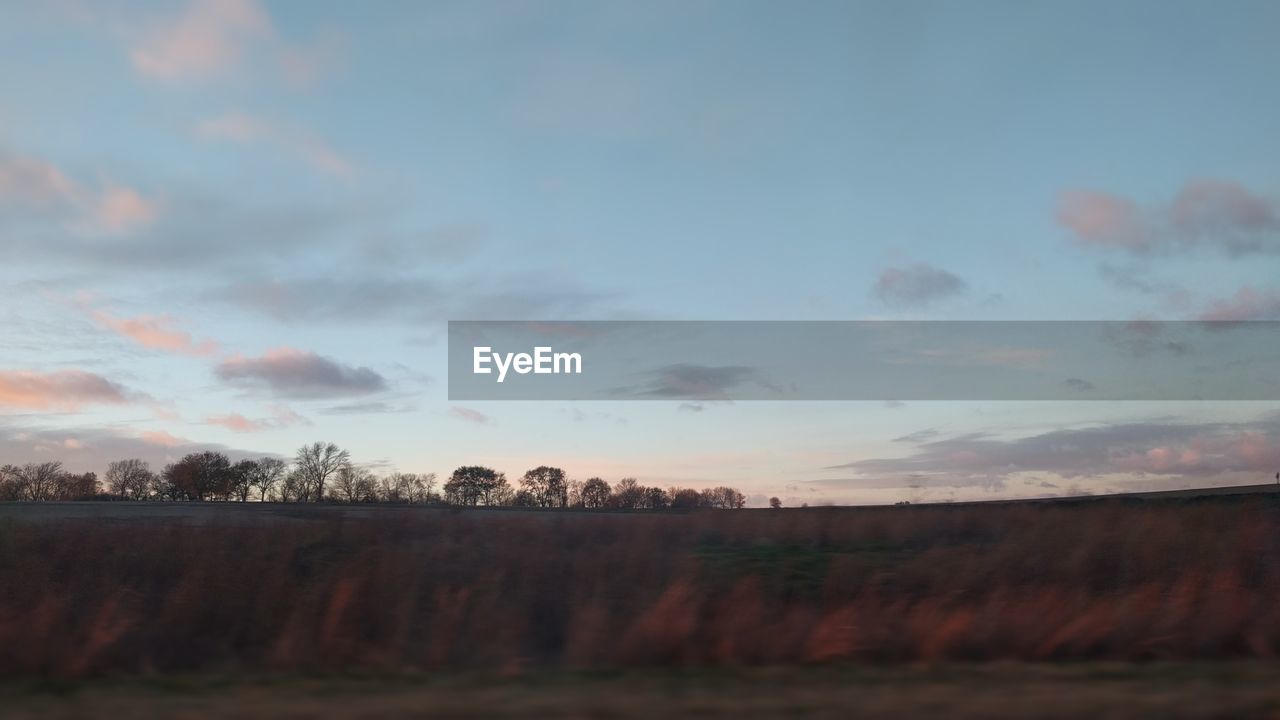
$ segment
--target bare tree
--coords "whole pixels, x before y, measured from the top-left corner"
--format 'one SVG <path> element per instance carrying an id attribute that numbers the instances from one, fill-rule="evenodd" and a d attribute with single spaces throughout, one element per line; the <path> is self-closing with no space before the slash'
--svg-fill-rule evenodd
<path id="1" fill-rule="evenodd" d="M 326 482 L 341 470 L 350 466 L 350 457 L 349 452 L 332 443 L 317 442 L 298 449 L 295 461 L 295 471 L 301 482 L 301 501 L 320 501 L 324 499 Z"/>
<path id="2" fill-rule="evenodd" d="M 410 502 L 418 504 L 423 504 L 435 501 L 439 499 L 435 492 L 437 477 L 435 473 L 417 474 L 415 480 L 411 487 L 410 498 Z"/>
<path id="3" fill-rule="evenodd" d="M 769 502 L 770 508 L 775 509 L 782 509 L 782 501 L 777 496 L 769 498 Z"/>
<path id="4" fill-rule="evenodd" d="M 21 492 L 18 486 L 16 479 L 8 473 L 8 466 L 0 467 L 0 502 L 9 502 L 21 500 Z"/>
<path id="5" fill-rule="evenodd" d="M 257 461 L 246 459 L 238 462 L 230 468 L 230 495 L 239 502 L 247 502 L 250 492 L 253 487 L 253 481 L 258 471 Z"/>
<path id="6" fill-rule="evenodd" d="M 732 487 L 720 486 L 702 491 L 702 503 L 705 507 L 727 509 L 741 509 L 745 504 L 745 495 Z"/>
<path id="7" fill-rule="evenodd" d="M 8 465 L 0 469 L 0 474 L 9 478 L 16 488 L 19 498 L 30 501 L 45 501 L 54 499 L 60 476 L 64 475 L 61 462 L 29 463 L 22 466 Z"/>
<path id="8" fill-rule="evenodd" d="M 55 487 L 52 499 L 64 501 L 90 500 L 96 498 L 100 492 L 101 486 L 94 471 L 81 474 L 77 474 L 62 472 L 55 478 Z"/>
<path id="9" fill-rule="evenodd" d="M 258 490 L 260 494 L 260 501 L 265 502 L 276 486 L 280 484 L 286 474 L 287 464 L 283 459 L 275 457 L 263 457 L 256 461 L 250 480 L 250 485 Z"/>
<path id="10" fill-rule="evenodd" d="M 339 469 L 335 475 L 331 492 L 332 499 L 348 503 L 369 502 L 376 499 L 377 478 L 367 469 L 348 465 Z"/>
<path id="11" fill-rule="evenodd" d="M 155 482 L 155 478 L 148 463 L 140 459 L 135 458 L 111 462 L 105 476 L 108 491 L 111 495 L 132 500 L 140 500 L 145 499 L 151 495 Z"/>
<path id="12" fill-rule="evenodd" d="M 283 502 L 302 502 L 306 496 L 306 484 L 302 476 L 296 470 L 286 473 L 282 481 L 280 497 Z"/>
<path id="13" fill-rule="evenodd" d="M 420 504 L 428 502 L 433 498 L 436 477 L 434 473 L 423 474 L 403 473 L 396 472 L 387 475 L 378 482 L 377 493 L 377 498 L 383 502 Z"/>

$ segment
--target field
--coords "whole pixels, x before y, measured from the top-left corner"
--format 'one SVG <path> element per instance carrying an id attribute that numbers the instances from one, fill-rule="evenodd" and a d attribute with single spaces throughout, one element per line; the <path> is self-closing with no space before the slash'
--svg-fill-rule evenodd
<path id="1" fill-rule="evenodd" d="M 965 720 L 1110 718 L 1274 718 L 1280 716 L 1280 685 L 1274 665 L 1259 663 L 1160 664 L 1147 665 L 1077 664 L 1059 666 L 1042 664 L 937 666 L 762 668 L 575 673 L 538 671 L 515 676 L 459 675 L 264 677 L 175 677 L 48 686 L 0 688 L 0 714 L 14 718 L 180 717 L 237 720 L 308 718 L 606 718 L 645 720 L 660 717 L 766 719 L 781 718 L 900 720 L 907 718 Z"/>
<path id="2" fill-rule="evenodd" d="M 307 715 L 321 684 L 344 716 L 402 716 L 429 707 L 451 716 L 568 714 L 626 717 L 696 709 L 699 714 L 836 716 L 841 713 L 993 717 L 1028 709 L 1036 697 L 1061 697 L 1062 716 L 1269 717 L 1280 708 L 1276 656 L 1280 648 L 1280 495 L 1257 495 L 981 505 L 697 512 L 669 514 L 202 505 L 11 505 L 0 508 L 0 674 L 7 679 L 1 705 L 14 715 L 69 716 L 116 703 L 122 715 L 158 711 L 217 716 Z"/>

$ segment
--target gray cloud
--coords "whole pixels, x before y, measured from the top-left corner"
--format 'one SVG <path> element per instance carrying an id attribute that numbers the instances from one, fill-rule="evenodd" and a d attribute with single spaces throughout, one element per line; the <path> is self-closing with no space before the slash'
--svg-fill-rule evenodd
<path id="1" fill-rule="evenodd" d="M 1064 385 L 1079 392 L 1088 392 L 1095 389 L 1095 385 L 1091 382 L 1080 378 L 1073 377 L 1064 380 Z"/>
<path id="2" fill-rule="evenodd" d="M 892 442 L 910 443 L 915 444 L 926 442 L 932 440 L 940 435 L 940 431 L 931 428 L 918 431 L 894 438 Z"/>
<path id="3" fill-rule="evenodd" d="M 1261 481 L 1280 466 L 1280 413 L 1254 422 L 1209 423 L 1135 422 L 1088 428 L 1055 430 L 1023 438 L 1005 439 L 979 433 L 921 443 L 914 454 L 901 458 L 881 458 L 858 460 L 828 469 L 853 469 L 861 475 L 876 477 L 933 476 L 951 479 L 1003 477 L 1016 472 L 1045 472 L 1068 478 L 1115 474 L 1167 476 L 1202 479 L 1228 475 L 1256 475 Z"/>
<path id="4" fill-rule="evenodd" d="M 0 217 L 0 229 L 6 230 L 3 248 L 29 264 L 41 261 L 97 269 L 107 266 L 137 271 L 179 271 L 190 268 L 233 267 L 249 258 L 257 264 L 268 258 L 285 258 L 302 246 L 314 248 L 338 237 L 368 214 L 364 209 L 352 206 L 313 207 L 307 206 L 253 207 L 203 193 L 178 191 L 154 201 L 158 209 L 152 222 L 115 235 L 109 244 L 91 232 L 69 232 L 66 217 L 47 217 L 40 220 L 9 216 Z"/>
<path id="5" fill-rule="evenodd" d="M 651 381 L 637 388 L 620 388 L 619 394 L 633 394 L 664 398 L 685 398 L 697 400 L 712 400 L 725 398 L 729 390 L 749 382 L 760 382 L 755 368 L 740 366 L 707 366 L 691 364 L 672 364 L 653 371 Z"/>
<path id="6" fill-rule="evenodd" d="M 318 414 L 331 415 L 374 414 L 411 412 L 413 408 L 407 405 L 396 405 L 383 401 L 373 401 L 371 402 L 347 403 L 320 409 Z"/>
<path id="7" fill-rule="evenodd" d="M 372 318 L 401 317 L 423 320 L 433 316 L 447 295 L 433 283 L 426 280 L 384 277 L 315 277 L 284 280 L 270 279 L 244 279 L 210 292 L 209 297 L 286 322 L 331 320 L 342 321 L 366 321 Z"/>
<path id="8" fill-rule="evenodd" d="M 1154 354 L 1169 354 L 1177 356 L 1183 356 L 1193 352 L 1195 347 L 1185 338 L 1189 332 L 1196 329 L 1187 324 L 1157 322 L 1144 320 L 1135 320 L 1123 323 L 1106 323 L 1104 333 L 1104 339 L 1126 354 L 1136 357 L 1144 357 Z M 1175 331 L 1182 331 L 1180 337 L 1169 334 Z"/>
<path id="9" fill-rule="evenodd" d="M 1199 317 L 1200 320 L 1223 322 L 1268 321 L 1280 320 L 1280 290 L 1243 287 L 1231 297 L 1212 301 Z"/>
<path id="10" fill-rule="evenodd" d="M 489 424 L 493 421 L 491 417 L 479 411 L 473 409 L 460 406 L 451 406 L 449 410 L 449 415 L 454 418 L 467 422 L 478 424 Z"/>
<path id="11" fill-rule="evenodd" d="M 70 470 L 77 472 L 92 471 L 102 476 L 111 461 L 129 458 L 140 458 L 150 463 L 153 470 L 159 471 L 164 464 L 175 461 L 187 453 L 208 450 L 225 452 L 234 460 L 274 454 L 233 448 L 217 444 L 196 442 L 159 431 L 152 432 L 96 427 L 53 428 L 39 425 L 0 424 L 0 456 L 7 462 L 19 463 L 59 460 Z"/>
<path id="12" fill-rule="evenodd" d="M 388 384 L 381 375 L 367 367 L 350 367 L 314 353 L 286 348 L 268 351 L 264 356 L 255 358 L 239 356 L 222 361 L 214 369 L 218 378 L 230 384 L 252 389 L 264 389 L 279 397 L 302 399 L 312 399 L 371 394 L 385 390 Z"/>
<path id="13" fill-rule="evenodd" d="M 952 273 L 924 263 L 919 263 L 906 267 L 893 267 L 884 269 L 878 277 L 873 290 L 875 295 L 883 302 L 889 305 L 907 307 L 924 305 L 962 293 L 966 290 L 967 285 L 964 280 Z"/>
<path id="14" fill-rule="evenodd" d="M 576 318 L 597 314 L 599 304 L 609 296 L 561 284 L 554 286 L 524 276 L 507 278 L 499 283 L 478 281 L 444 284 L 426 278 L 397 276 L 356 268 L 349 271 L 323 276 L 282 279 L 244 279 L 209 291 L 206 297 L 287 322 L 310 321 L 364 322 L 372 320 L 397 320 L 415 323 L 441 322 L 447 320 L 502 320 Z"/>

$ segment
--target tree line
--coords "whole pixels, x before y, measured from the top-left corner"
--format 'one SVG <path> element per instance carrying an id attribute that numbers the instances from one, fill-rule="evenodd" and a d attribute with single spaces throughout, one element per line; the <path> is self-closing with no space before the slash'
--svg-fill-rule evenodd
<path id="1" fill-rule="evenodd" d="M 58 461 L 0 466 L 0 501 L 130 500 L 137 501 L 240 501 L 432 504 L 515 507 L 658 510 L 708 508 L 738 509 L 745 506 L 744 493 L 726 486 L 703 489 L 646 487 L 633 478 L 624 478 L 612 485 L 600 477 L 574 481 L 561 468 L 542 466 L 526 471 L 514 486 L 502 472 L 479 465 L 458 467 L 438 489 L 436 475 L 392 472 L 382 476 L 351 462 L 349 452 L 332 443 L 318 442 L 301 447 L 290 461 L 275 456 L 233 461 L 220 451 L 193 452 L 155 472 L 146 461 L 134 458 L 111 462 L 102 481 L 93 472 L 77 474 L 66 471 Z"/>

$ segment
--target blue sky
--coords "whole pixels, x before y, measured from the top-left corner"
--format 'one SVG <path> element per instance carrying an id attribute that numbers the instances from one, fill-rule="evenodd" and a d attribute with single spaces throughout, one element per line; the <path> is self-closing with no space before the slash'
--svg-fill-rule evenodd
<path id="1" fill-rule="evenodd" d="M 0 447 L 5 463 L 59 457 L 71 467 L 100 470 L 108 460 L 137 454 L 159 464 L 199 446 L 281 454 L 318 437 L 342 442 L 360 462 L 444 475 L 461 463 L 485 462 L 514 475 L 543 462 L 563 465 L 573 477 L 634 475 L 651 484 L 736 484 L 753 495 L 805 502 L 985 497 L 1243 481 L 1280 462 L 1275 409 L 1264 404 L 740 403 L 681 408 L 679 403 L 449 403 L 442 338 L 446 319 L 1278 319 L 1280 86 L 1279 8 L 1273 3 L 710 3 L 281 3 L 223 0 L 176 3 L 61 2 L 0 4 L 0 276 L 8 289 L 0 307 Z M 1084 438 L 1111 465 L 1030 457 L 1021 450 L 1083 428 L 1113 428 Z M 958 470 L 939 450 L 998 458 Z"/>

